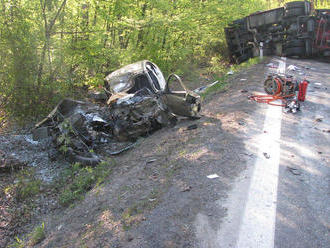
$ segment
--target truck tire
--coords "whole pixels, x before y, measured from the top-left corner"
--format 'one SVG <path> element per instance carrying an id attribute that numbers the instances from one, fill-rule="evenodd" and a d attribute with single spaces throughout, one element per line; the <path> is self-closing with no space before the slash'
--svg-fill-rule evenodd
<path id="1" fill-rule="evenodd" d="M 305 55 L 305 47 L 290 47 L 292 48 L 287 48 L 284 50 L 284 54 L 288 57 L 293 56 L 297 56 L 301 57 Z"/>
<path id="2" fill-rule="evenodd" d="M 306 39 L 305 42 L 305 52 L 307 57 L 313 56 L 312 55 L 312 51 L 313 53 L 312 48 L 312 41 L 310 39 Z"/>
<path id="3" fill-rule="evenodd" d="M 291 9 L 286 9 L 285 11 L 285 15 L 286 17 L 297 16 L 301 16 L 305 15 L 305 8 L 293 8 Z"/>
<path id="4" fill-rule="evenodd" d="M 285 4 L 285 9 L 300 8 L 305 7 L 305 2 L 303 1 L 295 1 L 291 2 Z"/>
<path id="5" fill-rule="evenodd" d="M 305 45 L 305 44 L 304 40 L 301 40 L 297 39 L 295 40 L 291 40 L 286 42 L 285 44 L 285 48 L 300 47 L 304 47 Z"/>

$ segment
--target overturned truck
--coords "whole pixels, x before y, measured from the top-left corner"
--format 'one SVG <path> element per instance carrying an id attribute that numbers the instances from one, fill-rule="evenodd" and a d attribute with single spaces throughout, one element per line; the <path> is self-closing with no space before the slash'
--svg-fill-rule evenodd
<path id="1" fill-rule="evenodd" d="M 233 22 L 225 29 L 225 34 L 231 62 L 236 63 L 240 63 L 254 57 L 259 56 L 261 52 L 265 56 L 269 55 L 308 57 L 321 55 L 322 56 L 330 56 L 330 9 L 321 9 L 313 10 L 311 3 L 308 1 L 295 1 L 286 3 L 284 7 L 273 9 L 266 11 L 254 13 L 248 16 Z"/>
<path id="2" fill-rule="evenodd" d="M 108 75 L 105 79 L 106 104 L 101 105 L 88 102 L 65 99 L 61 101 L 47 117 L 36 125 L 33 131 L 34 140 L 50 139 L 59 151 L 71 162 L 78 162 L 84 165 L 97 165 L 105 156 L 118 154 L 134 146 L 138 137 L 146 135 L 162 127 L 175 124 L 178 116 L 193 118 L 199 118 L 199 113 L 201 106 L 199 95 L 187 89 L 177 74 L 171 74 L 166 81 L 160 69 L 153 63 L 145 60 L 124 67 Z M 176 80 L 182 87 L 182 91 L 175 91 L 171 89 L 171 85 Z"/>

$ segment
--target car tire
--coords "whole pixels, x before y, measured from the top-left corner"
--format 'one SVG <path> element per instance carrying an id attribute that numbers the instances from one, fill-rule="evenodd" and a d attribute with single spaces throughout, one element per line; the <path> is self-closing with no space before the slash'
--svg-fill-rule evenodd
<path id="1" fill-rule="evenodd" d="M 297 16 L 301 16 L 305 15 L 305 9 L 303 8 L 294 8 L 290 9 L 286 9 L 285 12 L 285 16 L 288 17 Z"/>
<path id="2" fill-rule="evenodd" d="M 287 48 L 284 50 L 284 54 L 288 57 L 293 56 L 297 56 L 301 57 L 305 55 L 305 47 L 290 47 L 292 48 Z"/>

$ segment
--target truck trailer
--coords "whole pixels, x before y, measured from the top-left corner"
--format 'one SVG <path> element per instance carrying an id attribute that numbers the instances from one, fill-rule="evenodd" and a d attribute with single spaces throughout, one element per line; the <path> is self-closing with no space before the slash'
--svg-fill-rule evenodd
<path id="1" fill-rule="evenodd" d="M 294 1 L 286 3 L 284 7 L 277 8 L 265 11 L 254 13 L 246 17 L 234 21 L 228 25 L 225 29 L 226 40 L 230 58 L 232 63 L 240 63 L 254 57 L 261 55 L 259 54 L 268 55 L 308 57 L 317 56 L 330 56 L 330 9 L 314 9 L 310 1 Z"/>

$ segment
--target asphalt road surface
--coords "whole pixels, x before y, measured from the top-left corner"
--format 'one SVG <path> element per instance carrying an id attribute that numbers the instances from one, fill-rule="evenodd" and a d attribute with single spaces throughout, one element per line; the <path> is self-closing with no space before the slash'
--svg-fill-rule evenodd
<path id="1" fill-rule="evenodd" d="M 220 226 L 216 239 L 211 246 L 220 247 L 256 248 L 261 247 L 277 248 L 330 247 L 329 231 L 330 227 L 330 201 L 329 178 L 330 117 L 330 64 L 312 60 L 304 60 L 281 58 L 273 58 L 269 65 L 269 72 L 287 73 L 295 76 L 299 80 L 305 78 L 310 81 L 306 101 L 302 103 L 301 111 L 295 114 L 289 113 L 284 113 L 280 107 L 270 106 L 259 111 L 264 117 L 263 125 L 258 135 L 251 136 L 245 144 L 249 151 L 257 154 L 257 158 L 249 161 L 247 168 L 237 179 L 226 203 L 228 214 Z"/>

